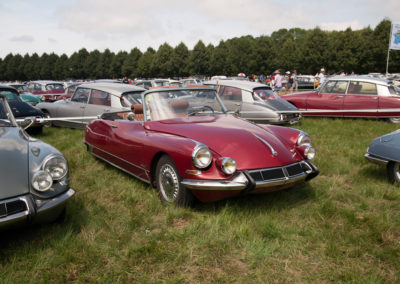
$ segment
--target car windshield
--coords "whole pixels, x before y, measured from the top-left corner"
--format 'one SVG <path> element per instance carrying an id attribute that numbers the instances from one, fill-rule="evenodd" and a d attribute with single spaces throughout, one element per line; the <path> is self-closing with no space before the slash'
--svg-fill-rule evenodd
<path id="1" fill-rule="evenodd" d="M 278 99 L 279 97 L 277 94 L 270 89 L 268 88 L 258 88 L 254 90 L 253 97 L 255 101 L 261 101 L 273 99 Z"/>
<path id="2" fill-rule="evenodd" d="M 63 84 L 47 84 L 46 87 L 47 90 L 55 90 L 64 89 L 64 88 Z"/>
<path id="3" fill-rule="evenodd" d="M 9 90 L 2 90 L 1 89 L 0 94 L 4 95 L 9 102 L 16 101 L 20 100 L 19 99 L 18 94 L 16 92 Z"/>
<path id="4" fill-rule="evenodd" d="M 162 120 L 188 116 L 201 115 L 208 115 L 218 113 L 226 113 L 226 110 L 215 90 L 205 89 L 183 89 L 179 90 L 174 90 L 162 91 L 147 93 L 144 99 L 146 103 L 145 105 L 146 113 L 146 120 Z"/>
<path id="5" fill-rule="evenodd" d="M 25 85 L 9 85 L 15 88 L 19 91 L 26 91 L 27 90 L 27 86 Z"/>
<path id="6" fill-rule="evenodd" d="M 11 116 L 8 111 L 7 110 L 5 103 L 5 99 L 1 97 L 0 98 L 0 127 L 10 127 L 15 126 L 13 123 L 10 119 L 10 117 L 12 117 L 12 113 Z"/>

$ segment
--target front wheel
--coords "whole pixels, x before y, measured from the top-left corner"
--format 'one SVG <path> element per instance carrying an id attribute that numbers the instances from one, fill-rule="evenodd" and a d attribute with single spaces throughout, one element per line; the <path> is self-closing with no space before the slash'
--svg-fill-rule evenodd
<path id="1" fill-rule="evenodd" d="M 173 203 L 179 206 L 184 207 L 192 205 L 194 201 L 194 195 L 180 183 L 181 178 L 176 168 L 174 161 L 167 155 L 163 155 L 160 159 L 157 164 L 156 171 L 156 181 L 159 198 L 164 202 L 169 203 Z"/>
<path id="2" fill-rule="evenodd" d="M 389 162 L 387 166 L 387 171 L 389 182 L 394 183 L 396 183 L 400 184 L 400 163 L 398 162 Z"/>

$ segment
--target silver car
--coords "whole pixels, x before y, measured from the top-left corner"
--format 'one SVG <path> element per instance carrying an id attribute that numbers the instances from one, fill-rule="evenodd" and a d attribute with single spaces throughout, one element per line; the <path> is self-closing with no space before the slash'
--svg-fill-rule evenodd
<path id="1" fill-rule="evenodd" d="M 52 120 L 52 124 L 56 126 L 63 126 L 75 128 L 85 128 L 86 125 L 97 116 L 109 112 L 115 112 L 125 110 L 130 110 L 130 105 L 141 103 L 141 93 L 146 89 L 126 84 L 104 83 L 89 83 L 79 85 L 70 99 L 66 99 L 54 102 L 55 103 L 39 103 L 36 107 L 42 110 L 48 118 L 64 118 L 59 120 Z"/>
<path id="2" fill-rule="evenodd" d="M 289 124 L 297 123 L 302 117 L 300 112 L 296 112 L 297 108 L 281 98 L 268 86 L 264 84 L 241 80 L 219 80 L 217 81 L 207 81 L 202 84 L 212 86 L 217 89 L 218 93 L 227 109 L 232 112 L 236 112 L 241 117 L 258 123 Z"/>
<path id="3" fill-rule="evenodd" d="M 64 214 L 66 201 L 72 197 L 75 192 L 69 186 L 68 164 L 66 158 L 56 149 L 50 145 L 31 137 L 22 129 L 18 125 L 6 100 L 5 96 L 0 94 L 0 204 L 0 229 L 8 227 L 27 224 L 29 222 L 46 222 L 53 221 Z"/>

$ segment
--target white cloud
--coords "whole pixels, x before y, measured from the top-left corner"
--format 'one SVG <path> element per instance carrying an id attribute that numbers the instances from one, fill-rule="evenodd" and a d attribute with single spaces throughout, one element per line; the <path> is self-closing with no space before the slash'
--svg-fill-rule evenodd
<path id="1" fill-rule="evenodd" d="M 15 36 L 10 38 L 10 41 L 15 42 L 21 42 L 30 43 L 35 41 L 36 40 L 32 37 L 34 36 L 26 35 L 23 35 L 19 36 Z"/>

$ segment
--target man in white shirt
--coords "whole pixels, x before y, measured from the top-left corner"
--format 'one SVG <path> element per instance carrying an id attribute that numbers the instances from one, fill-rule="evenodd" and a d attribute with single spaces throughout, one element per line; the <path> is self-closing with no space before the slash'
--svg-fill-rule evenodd
<path id="1" fill-rule="evenodd" d="M 323 68 L 321 68 L 320 73 L 318 76 L 318 85 L 320 86 L 324 83 L 325 79 L 325 69 Z"/>

